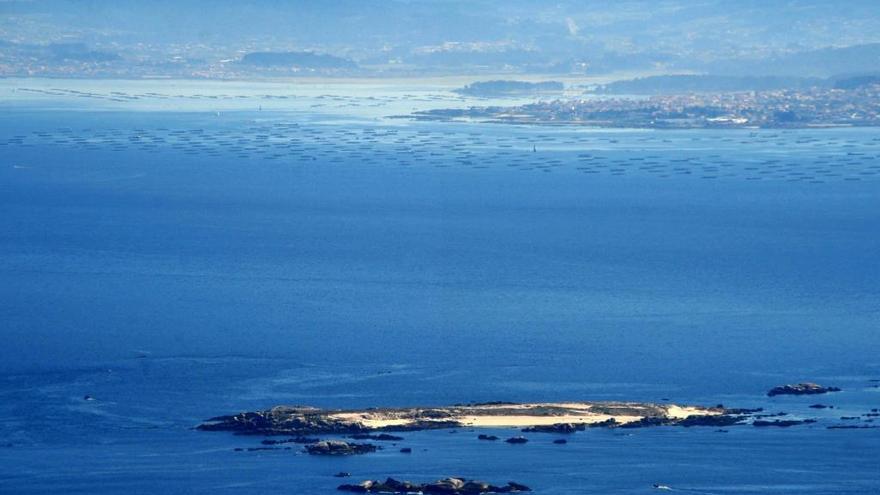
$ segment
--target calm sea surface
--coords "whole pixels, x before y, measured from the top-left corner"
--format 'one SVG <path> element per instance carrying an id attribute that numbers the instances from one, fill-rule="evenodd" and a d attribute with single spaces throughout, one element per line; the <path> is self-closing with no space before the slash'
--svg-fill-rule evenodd
<path id="1" fill-rule="evenodd" d="M 202 94 L 192 84 L 6 80 L 0 86 L 0 415 L 0 493 L 335 493 L 337 471 L 350 471 L 355 481 L 391 476 L 423 482 L 451 475 L 527 483 L 540 494 L 651 493 L 656 482 L 682 492 L 712 494 L 868 494 L 880 492 L 880 429 L 826 429 L 832 425 L 880 426 L 863 415 L 880 406 L 880 136 L 874 129 L 644 131 L 525 127 L 470 123 L 419 123 L 382 117 L 422 108 L 477 104 L 437 88 L 210 86 Z M 562 446 L 543 434 L 520 446 L 477 441 L 473 430 L 418 432 L 374 455 L 324 460 L 290 451 L 235 452 L 236 447 L 257 447 L 260 439 L 194 431 L 190 428 L 211 416 L 289 403 L 338 408 L 488 401 L 629 400 L 758 407 L 820 422 L 786 429 L 728 428 L 605 430 L 578 433 Z M 807 380 L 843 387 L 844 392 L 816 398 L 764 397 L 770 386 Z M 836 406 L 822 411 L 806 407 L 817 402 Z"/>

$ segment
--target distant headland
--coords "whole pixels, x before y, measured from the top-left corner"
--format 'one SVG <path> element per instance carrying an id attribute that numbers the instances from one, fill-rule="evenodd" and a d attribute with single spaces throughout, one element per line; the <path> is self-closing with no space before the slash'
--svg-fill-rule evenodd
<path id="1" fill-rule="evenodd" d="M 511 80 L 494 80 L 488 81 L 475 82 L 452 91 L 461 95 L 481 97 L 526 96 L 531 96 L 553 94 L 561 94 L 565 88 L 563 82 L 553 81 L 531 82 Z"/>

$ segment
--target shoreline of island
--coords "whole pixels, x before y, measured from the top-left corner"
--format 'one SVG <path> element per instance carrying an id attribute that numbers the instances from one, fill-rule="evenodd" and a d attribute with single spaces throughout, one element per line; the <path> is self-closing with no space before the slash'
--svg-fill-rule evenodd
<path id="1" fill-rule="evenodd" d="M 213 417 L 195 427 L 200 431 L 225 431 L 249 435 L 287 435 L 292 436 L 369 434 L 375 432 L 410 431 L 463 428 L 519 428 L 523 431 L 568 433 L 594 427 L 629 428 L 652 426 L 709 426 L 722 427 L 749 423 L 755 426 L 790 426 L 815 422 L 811 419 L 777 419 L 788 414 L 762 414 L 763 409 L 728 408 L 721 404 L 709 406 L 612 401 L 583 401 L 519 403 L 497 401 L 434 407 L 396 407 L 353 409 L 323 409 L 307 406 L 276 406 L 270 409 Z M 839 387 L 828 387 L 809 382 L 774 387 L 767 392 L 768 398 L 782 395 L 809 396 L 840 392 Z"/>
<path id="2" fill-rule="evenodd" d="M 215 417 L 197 426 L 200 431 L 229 431 L 241 434 L 268 435 L 296 435 L 351 434 L 387 431 L 412 431 L 457 428 L 518 428 L 527 431 L 568 432 L 594 427 L 629 427 L 663 425 L 680 425 L 687 426 L 701 424 L 719 426 L 734 424 L 744 420 L 744 416 L 757 410 L 725 409 L 722 405 L 708 407 L 685 405 L 625 402 L 590 402 L 522 403 L 492 402 L 440 407 L 376 408 L 355 410 L 335 409 L 321 409 L 304 406 L 277 406 L 267 410 Z"/>

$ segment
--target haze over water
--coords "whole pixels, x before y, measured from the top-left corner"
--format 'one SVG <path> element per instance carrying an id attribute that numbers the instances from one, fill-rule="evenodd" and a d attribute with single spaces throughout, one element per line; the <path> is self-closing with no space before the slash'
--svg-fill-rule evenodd
<path id="1" fill-rule="evenodd" d="M 1 130 L 0 312 L 3 316 L 0 488 L 8 493 L 152 493 L 158 489 L 196 493 L 334 492 L 340 469 L 363 479 L 389 476 L 428 479 L 451 475 L 522 480 L 546 493 L 648 493 L 655 482 L 698 493 L 870 493 L 880 488 L 876 471 L 878 430 L 825 430 L 825 426 L 880 405 L 877 315 L 880 238 L 879 141 L 870 130 L 824 129 L 789 131 L 616 131 L 472 124 L 418 123 L 382 118 L 357 106 L 367 96 L 343 85 L 330 91 L 347 102 L 328 111 L 319 95 L 297 96 L 297 109 L 216 109 L 212 102 L 177 112 L 142 102 L 112 103 L 101 111 L 88 111 L 71 96 L 9 97 Z M 390 448 L 371 456 L 340 460 L 316 459 L 290 451 L 234 452 L 233 447 L 253 447 L 256 439 L 195 432 L 189 428 L 212 416 L 284 403 L 334 407 L 446 404 L 471 401 L 665 400 L 757 408 L 823 420 L 820 424 L 777 431 L 692 429 L 586 432 L 561 448 L 540 437 L 524 447 L 479 444 L 468 431 L 407 433 L 411 457 Z M 769 386 L 803 380 L 831 382 L 844 388 L 828 412 L 808 409 L 811 399 L 763 397 Z M 387 105 L 430 105 L 420 88 L 390 88 Z M 452 98 L 437 88 L 433 98 Z"/>

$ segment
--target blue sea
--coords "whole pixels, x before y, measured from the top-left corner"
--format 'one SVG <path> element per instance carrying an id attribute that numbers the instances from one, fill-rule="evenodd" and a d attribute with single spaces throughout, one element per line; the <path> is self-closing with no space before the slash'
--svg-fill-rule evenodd
<path id="1" fill-rule="evenodd" d="M 459 98 L 441 84 L 307 84 L 87 81 L 9 79 L 0 86 L 0 493 L 138 494 L 171 493 L 336 493 L 338 483 L 392 477 L 420 482 L 451 476 L 526 483 L 539 494 L 652 494 L 655 482 L 685 494 L 880 494 L 880 429 L 869 412 L 880 407 L 880 140 L 877 129 L 729 130 L 665 131 L 518 126 L 472 122 L 439 123 L 390 118 L 413 110 L 495 103 Z M 447 404 L 491 400 L 518 401 L 622 400 L 753 407 L 817 423 L 792 427 L 598 429 L 574 434 L 566 445 L 553 444 L 554 434 L 533 434 L 525 446 L 479 441 L 469 429 L 409 433 L 373 455 L 321 459 L 292 450 L 246 451 L 262 439 L 192 429 L 208 417 L 287 404 L 340 408 Z M 841 387 L 843 392 L 815 397 L 765 397 L 769 387 L 803 380 Z M 341 470 L 353 474 L 347 481 L 331 476 Z"/>

